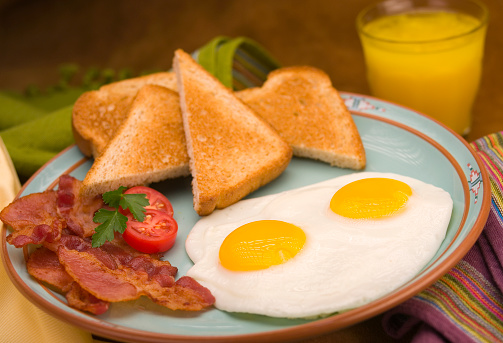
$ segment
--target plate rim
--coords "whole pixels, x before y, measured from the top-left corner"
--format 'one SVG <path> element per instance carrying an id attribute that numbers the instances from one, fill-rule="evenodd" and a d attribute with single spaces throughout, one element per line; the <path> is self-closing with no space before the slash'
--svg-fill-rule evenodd
<path id="1" fill-rule="evenodd" d="M 342 313 L 295 326 L 273 330 L 254 333 L 234 335 L 203 336 L 173 335 L 139 330 L 106 322 L 87 313 L 83 314 L 89 317 L 89 321 L 82 321 L 82 318 L 73 315 L 69 316 L 67 311 L 58 307 L 51 302 L 43 298 L 30 288 L 16 271 L 8 254 L 6 241 L 7 229 L 3 224 L 0 239 L 2 254 L 2 261 L 9 277 L 19 291 L 34 304 L 42 310 L 59 319 L 101 336 L 126 341 L 130 341 L 133 337 L 136 342 L 193 342 L 197 341 L 212 342 L 254 342 L 258 339 L 265 342 L 273 342 L 282 340 L 307 338 L 336 331 L 378 315 L 405 301 L 428 287 L 440 278 L 457 264 L 473 246 L 481 233 L 488 218 L 491 206 L 491 193 L 489 175 L 482 160 L 469 143 L 458 134 L 437 120 L 422 113 L 398 104 L 371 96 L 350 92 L 339 92 L 342 96 L 357 97 L 391 105 L 412 112 L 433 122 L 443 128 L 461 142 L 476 162 L 481 174 L 483 193 L 480 210 L 476 219 L 462 243 L 451 252 L 448 257 L 419 279 L 412 283 L 407 283 L 389 294 L 370 303 Z M 349 108 L 350 113 L 387 122 L 406 130 L 430 143 L 434 142 L 447 151 L 433 138 L 424 133 L 401 122 L 382 116 Z M 45 164 L 30 177 L 21 188 L 16 197 L 20 196 L 34 179 L 53 162 L 72 149 L 78 149 L 74 143 L 60 152 Z M 70 172 L 91 158 L 83 156 L 83 158 L 66 169 L 65 174 Z M 27 257 L 26 247 L 23 254 Z M 49 292 L 48 287 L 41 285 Z"/>

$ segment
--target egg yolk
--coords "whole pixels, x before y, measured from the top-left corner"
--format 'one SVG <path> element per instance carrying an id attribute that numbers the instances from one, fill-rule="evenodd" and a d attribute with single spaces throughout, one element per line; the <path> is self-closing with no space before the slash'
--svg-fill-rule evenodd
<path id="1" fill-rule="evenodd" d="M 222 266 L 233 271 L 248 271 L 265 269 L 274 265 L 278 265 L 283 263 L 295 256 L 303 247 L 306 240 L 306 236 L 303 230 L 296 226 L 286 222 L 275 220 L 261 220 L 248 223 L 241 226 L 236 229 L 227 236 L 220 247 L 219 258 Z"/>
<path id="2" fill-rule="evenodd" d="M 333 212 L 347 218 L 356 219 L 374 219 L 391 216 L 404 207 L 412 193 L 410 186 L 403 182 L 397 180 L 385 178 L 368 178 L 352 182 L 339 189 L 333 196 L 330 203 L 330 207 Z"/>

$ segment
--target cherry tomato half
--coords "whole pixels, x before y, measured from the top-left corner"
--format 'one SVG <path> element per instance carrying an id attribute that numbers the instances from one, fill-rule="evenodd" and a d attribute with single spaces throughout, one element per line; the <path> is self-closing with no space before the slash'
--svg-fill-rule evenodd
<path id="1" fill-rule="evenodd" d="M 146 194 L 146 196 L 149 200 L 150 204 L 151 205 L 146 207 L 146 209 L 155 209 L 167 213 L 171 216 L 173 216 L 173 208 L 170 202 L 163 194 L 152 188 L 144 186 L 137 186 L 129 189 L 124 192 L 124 194 Z"/>
<path id="2" fill-rule="evenodd" d="M 161 193 L 151 188 L 142 186 L 138 186 L 127 190 L 125 194 L 137 193 L 146 195 L 150 202 L 150 206 L 146 206 L 145 218 L 143 222 L 138 222 L 128 210 L 121 210 L 122 213 L 128 217 L 127 226 L 123 234 L 124 240 L 133 248 L 141 252 L 150 254 L 167 251 L 174 245 L 176 238 L 178 227 L 177 223 L 173 217 L 173 211 L 172 206 L 168 199 Z"/>

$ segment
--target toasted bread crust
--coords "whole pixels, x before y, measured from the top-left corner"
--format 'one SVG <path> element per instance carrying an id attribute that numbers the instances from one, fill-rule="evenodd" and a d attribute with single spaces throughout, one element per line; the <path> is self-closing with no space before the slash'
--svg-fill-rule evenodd
<path id="1" fill-rule="evenodd" d="M 190 157 L 190 167 L 193 179 L 192 184 L 194 199 L 194 208 L 199 215 L 208 215 L 216 208 L 224 208 L 238 201 L 253 191 L 269 182 L 281 174 L 288 165 L 292 155 L 292 151 L 288 144 L 282 140 L 275 130 L 236 97 L 234 93 L 222 84 L 192 59 L 191 56 L 179 49 L 175 52 L 174 67 L 177 76 L 178 86 L 188 153 Z"/>
<path id="2" fill-rule="evenodd" d="M 317 159 L 342 168 L 363 169 L 366 164 L 365 151 L 356 126 L 351 116 L 339 94 L 333 86 L 327 74 L 316 68 L 305 66 L 282 68 L 271 72 L 262 87 L 248 89 L 235 93 L 241 99 L 278 131 L 281 137 L 291 145 L 295 156 Z"/>
<path id="3" fill-rule="evenodd" d="M 119 127 L 115 135 L 106 146 L 101 155 L 97 157 L 83 181 L 82 193 L 86 195 L 95 195 L 116 189 L 120 186 L 130 187 L 138 185 L 144 185 L 170 178 L 190 175 L 189 168 L 189 158 L 187 154 L 178 94 L 171 90 L 161 86 L 147 84 L 141 88 L 130 107 L 129 113 L 124 121 Z"/>
<path id="4" fill-rule="evenodd" d="M 75 139 L 77 145 L 84 155 L 98 157 L 104 149 L 107 143 L 111 140 L 120 124 L 125 120 L 130 106 L 139 89 L 148 84 L 157 84 L 176 91 L 176 81 L 174 73 L 170 72 L 162 72 L 144 76 L 125 80 L 113 83 L 103 86 L 97 91 L 90 91 L 83 94 L 78 98 L 74 105 L 72 115 L 72 129 Z"/>

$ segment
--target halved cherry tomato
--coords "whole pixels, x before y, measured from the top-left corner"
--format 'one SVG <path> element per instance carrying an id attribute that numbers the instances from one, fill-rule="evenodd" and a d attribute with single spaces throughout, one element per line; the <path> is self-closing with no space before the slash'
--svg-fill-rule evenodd
<path id="1" fill-rule="evenodd" d="M 130 194 L 134 193 L 146 195 L 151 205 L 146 207 L 145 218 L 143 222 L 138 222 L 128 210 L 121 210 L 122 213 L 128 217 L 127 226 L 123 234 L 124 240 L 133 248 L 141 252 L 150 254 L 167 251 L 174 245 L 176 238 L 178 227 L 177 223 L 173 217 L 173 209 L 171 204 L 167 198 L 161 193 L 151 188 L 142 186 L 138 186 L 127 190 L 124 194 Z"/>
<path id="2" fill-rule="evenodd" d="M 145 208 L 148 209 L 155 209 L 167 213 L 171 216 L 173 216 L 173 208 L 170 202 L 163 194 L 156 190 L 152 188 L 144 186 L 137 186 L 129 189 L 124 192 L 124 194 L 146 194 L 147 199 L 149 199 L 150 205 Z"/>
<path id="3" fill-rule="evenodd" d="M 139 251 L 150 254 L 154 253 L 167 251 L 174 245 L 176 238 L 178 226 L 174 218 L 163 212 L 156 210 L 148 209 L 145 214 L 145 218 L 143 222 L 139 222 L 134 219 L 130 213 L 128 217 L 127 227 L 123 234 L 123 238 L 130 246 Z"/>

